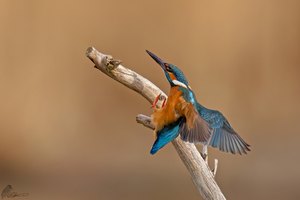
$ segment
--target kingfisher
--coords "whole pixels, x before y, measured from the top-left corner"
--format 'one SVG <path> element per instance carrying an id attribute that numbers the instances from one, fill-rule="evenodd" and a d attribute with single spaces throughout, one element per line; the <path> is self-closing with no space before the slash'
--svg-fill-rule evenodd
<path id="1" fill-rule="evenodd" d="M 169 97 L 163 101 L 161 108 L 156 108 L 156 105 L 161 96 L 161 94 L 156 97 L 152 105 L 154 111 L 151 118 L 155 128 L 156 139 L 149 153 L 154 154 L 167 144 L 179 136 L 184 141 L 197 144 L 198 143 L 204 144 L 200 155 L 205 159 L 207 158 L 207 150 L 208 146 L 211 146 L 220 150 L 220 151 L 227 152 L 234 154 L 246 154 L 250 149 L 250 145 L 245 142 L 232 127 L 228 121 L 220 111 L 209 109 L 205 107 L 198 102 L 194 93 L 182 71 L 176 66 L 170 63 L 165 62 L 147 49 L 146 51 L 161 67 L 170 85 Z"/>

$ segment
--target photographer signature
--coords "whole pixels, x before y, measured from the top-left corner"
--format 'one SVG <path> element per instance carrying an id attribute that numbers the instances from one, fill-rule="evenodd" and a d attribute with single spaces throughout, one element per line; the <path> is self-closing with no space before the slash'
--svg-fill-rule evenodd
<path id="1" fill-rule="evenodd" d="M 7 198 L 23 197 L 25 197 L 29 195 L 29 193 L 18 193 L 14 191 L 12 185 L 8 185 L 2 190 L 1 197 L 2 199 Z"/>

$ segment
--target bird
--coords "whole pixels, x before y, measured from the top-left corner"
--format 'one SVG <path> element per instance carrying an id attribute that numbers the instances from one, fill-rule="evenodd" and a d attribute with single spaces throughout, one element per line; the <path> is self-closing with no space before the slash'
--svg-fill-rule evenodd
<path id="1" fill-rule="evenodd" d="M 155 128 L 156 139 L 149 153 L 154 154 L 156 153 L 167 144 L 179 136 L 183 141 L 197 144 L 198 143 L 204 144 L 200 155 L 205 159 L 207 158 L 207 150 L 208 146 L 216 148 L 223 152 L 242 155 L 250 151 L 250 145 L 244 141 L 241 137 L 232 127 L 226 118 L 220 111 L 207 108 L 200 104 L 197 100 L 195 94 L 183 72 L 175 65 L 164 61 L 153 53 L 147 50 L 146 51 L 155 62 L 160 65 L 170 85 L 170 89 L 168 97 L 162 104 L 162 108 L 156 108 L 156 105 L 161 96 L 161 94 L 156 97 L 152 105 L 154 110 L 151 116 L 152 122 Z"/>

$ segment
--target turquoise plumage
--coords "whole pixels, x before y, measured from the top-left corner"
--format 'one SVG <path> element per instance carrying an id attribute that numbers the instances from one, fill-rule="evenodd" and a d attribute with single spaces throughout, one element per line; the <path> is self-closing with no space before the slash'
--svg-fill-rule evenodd
<path id="1" fill-rule="evenodd" d="M 181 102 L 185 102 L 185 104 L 192 105 L 191 112 L 196 112 L 198 123 L 194 123 L 192 129 L 189 127 L 187 122 L 191 120 L 186 117 L 182 116 L 172 123 L 166 124 L 161 129 L 156 131 L 157 137 L 151 150 L 151 154 L 155 154 L 160 149 L 179 135 L 182 140 L 195 143 L 201 143 L 207 146 L 211 146 L 225 152 L 229 152 L 233 154 L 239 153 L 240 154 L 246 154 L 250 149 L 250 145 L 245 142 L 231 126 L 227 119 L 226 119 L 222 113 L 216 110 L 209 109 L 201 105 L 197 100 L 186 78 L 181 70 L 174 65 L 163 61 L 154 54 L 148 51 L 147 52 L 162 68 L 169 83 L 170 83 L 171 89 L 176 87 L 180 94 Z M 206 137 L 208 133 L 210 137 Z M 209 126 L 209 129 L 204 126 Z"/>
<path id="2" fill-rule="evenodd" d="M 179 131 L 182 124 L 183 120 L 181 117 L 179 120 L 167 126 L 166 126 L 161 130 L 157 132 L 157 138 L 154 143 L 152 147 L 150 152 L 151 154 L 155 154 L 156 152 L 162 148 L 167 144 L 173 140 L 179 135 Z"/>

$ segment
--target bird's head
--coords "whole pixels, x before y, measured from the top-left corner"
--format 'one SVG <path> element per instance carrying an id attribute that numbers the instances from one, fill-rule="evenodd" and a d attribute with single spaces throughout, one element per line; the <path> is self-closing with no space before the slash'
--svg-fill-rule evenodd
<path id="1" fill-rule="evenodd" d="M 188 88 L 189 86 L 188 82 L 183 73 L 178 67 L 172 64 L 164 62 L 164 61 L 151 52 L 147 50 L 145 51 L 160 65 L 164 72 L 166 77 L 169 82 L 171 86 L 178 86 Z"/>

